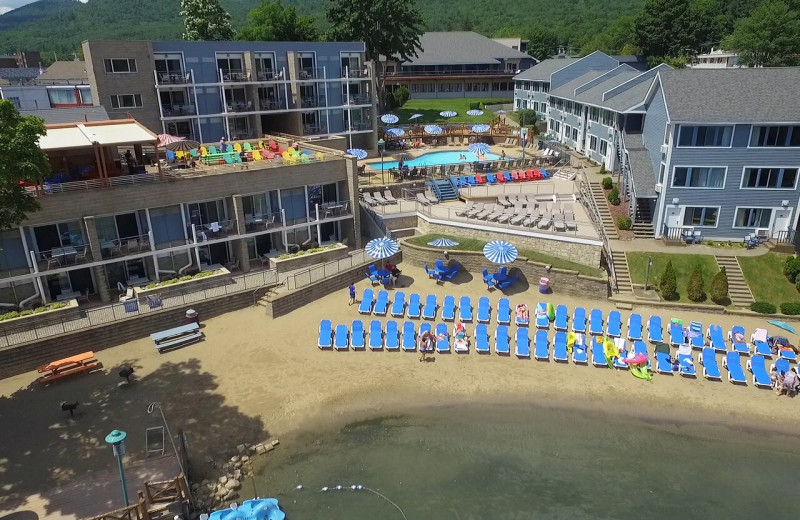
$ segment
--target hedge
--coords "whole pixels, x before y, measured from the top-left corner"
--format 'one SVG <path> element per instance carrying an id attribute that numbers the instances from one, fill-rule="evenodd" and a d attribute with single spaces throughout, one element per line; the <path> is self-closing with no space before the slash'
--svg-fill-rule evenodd
<path id="1" fill-rule="evenodd" d="M 752 311 L 762 314 L 774 314 L 778 311 L 774 304 L 767 302 L 754 302 L 750 307 Z"/>
<path id="2" fill-rule="evenodd" d="M 780 306 L 781 313 L 788 315 L 800 315 L 800 303 L 796 302 L 783 302 Z"/>

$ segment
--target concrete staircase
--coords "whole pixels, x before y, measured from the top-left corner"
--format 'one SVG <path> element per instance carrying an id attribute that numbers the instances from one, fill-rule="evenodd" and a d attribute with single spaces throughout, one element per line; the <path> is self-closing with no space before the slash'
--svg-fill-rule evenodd
<path id="1" fill-rule="evenodd" d="M 458 198 L 458 189 L 453 185 L 452 181 L 449 179 L 443 179 L 426 181 L 426 184 L 430 186 L 434 194 L 440 201 L 457 200 Z"/>
<path id="2" fill-rule="evenodd" d="M 597 206 L 603 227 L 606 234 L 609 239 L 619 239 L 619 236 L 617 228 L 610 211 L 607 198 L 600 182 L 589 181 L 589 183 L 592 196 Z"/>
<path id="3" fill-rule="evenodd" d="M 754 301 L 753 295 L 745 281 L 736 256 L 726 256 L 716 255 L 715 258 L 717 263 L 720 268 L 725 267 L 728 280 L 729 290 L 729 296 L 733 304 L 738 307 L 748 308 Z M 710 280 L 707 285 L 710 289 Z"/>
<path id="4" fill-rule="evenodd" d="M 649 205 L 637 205 L 632 228 L 636 238 L 645 238 L 654 239 L 654 233 L 652 221 L 652 216 Z"/>
<path id="5" fill-rule="evenodd" d="M 617 282 L 618 291 L 621 293 L 633 293 L 632 283 L 625 253 L 617 252 L 612 252 L 612 261 Z"/>

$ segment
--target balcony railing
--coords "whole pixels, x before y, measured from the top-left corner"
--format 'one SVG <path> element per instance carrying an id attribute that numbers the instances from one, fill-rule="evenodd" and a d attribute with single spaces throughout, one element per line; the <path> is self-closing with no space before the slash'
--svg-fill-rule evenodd
<path id="1" fill-rule="evenodd" d="M 362 105 L 371 104 L 371 100 L 369 95 L 363 94 L 365 95 L 352 95 L 347 97 L 345 104 L 354 105 Z"/>
<path id="2" fill-rule="evenodd" d="M 191 74 L 180 71 L 176 72 L 158 72 L 157 70 L 156 75 L 157 85 L 182 85 L 191 83 Z"/>
<path id="3" fill-rule="evenodd" d="M 324 67 L 314 68 L 307 67 L 305 68 L 300 68 L 298 71 L 298 77 L 300 80 L 304 80 L 321 79 L 325 77 L 325 71 Z"/>
<path id="4" fill-rule="evenodd" d="M 197 242 L 203 242 L 209 240 L 228 237 L 229 236 L 238 234 L 235 220 L 222 220 L 218 221 L 203 223 L 194 226 L 197 234 Z"/>
<path id="5" fill-rule="evenodd" d="M 173 105 L 166 105 L 162 107 L 163 115 L 165 117 L 174 117 L 191 115 L 195 115 L 197 113 L 195 105 L 190 104 L 175 104 Z"/>
<path id="6" fill-rule="evenodd" d="M 346 117 L 343 122 L 343 127 L 347 128 L 349 123 L 350 130 L 355 131 L 367 130 L 371 130 L 372 127 L 370 121 L 351 121 L 348 123 Z"/>
<path id="7" fill-rule="evenodd" d="M 258 70 L 256 76 L 259 81 L 273 81 L 284 80 L 284 75 L 283 70 L 274 70 L 270 69 L 268 70 Z"/>
<path id="8" fill-rule="evenodd" d="M 252 101 L 228 101 L 227 106 L 227 112 L 248 112 L 254 110 Z"/>
<path id="9" fill-rule="evenodd" d="M 236 69 L 220 69 L 220 75 L 223 82 L 241 82 L 250 81 L 250 73 L 244 70 Z"/>
<path id="10" fill-rule="evenodd" d="M 326 219 L 343 217 L 352 215 L 352 208 L 349 200 L 347 201 L 330 202 L 319 204 L 319 220 L 324 220 Z"/>
<path id="11" fill-rule="evenodd" d="M 326 100 L 325 96 L 318 96 L 314 97 L 306 97 L 302 98 L 302 106 L 305 108 L 311 108 L 322 107 L 326 106 Z"/>
<path id="12" fill-rule="evenodd" d="M 39 270 L 44 271 L 93 261 L 88 245 L 69 245 L 61 247 L 39 252 L 37 259 Z"/>
<path id="13" fill-rule="evenodd" d="M 259 106 L 261 110 L 275 110 L 286 109 L 287 107 L 286 99 L 281 97 L 274 98 L 262 99 L 259 102 Z"/>
<path id="14" fill-rule="evenodd" d="M 418 76 L 446 76 L 451 75 L 455 76 L 470 75 L 504 75 L 513 76 L 516 71 L 512 71 L 500 69 L 475 69 L 473 70 L 447 70 L 425 71 L 417 71 L 403 70 L 385 73 L 387 77 Z"/>
<path id="15" fill-rule="evenodd" d="M 368 68 L 366 67 L 359 69 L 352 69 L 346 68 L 344 75 L 346 79 L 366 79 L 370 77 Z"/>
<path id="16" fill-rule="evenodd" d="M 327 126 L 323 124 L 304 124 L 303 127 L 304 135 L 312 135 L 327 134 L 328 130 Z"/>
<path id="17" fill-rule="evenodd" d="M 146 234 L 144 235 L 134 236 L 115 239 L 100 239 L 101 255 L 102 259 L 106 259 L 144 252 L 150 250 L 150 236 Z"/>
<path id="18" fill-rule="evenodd" d="M 261 231 L 268 229 L 278 228 L 283 226 L 282 212 L 272 212 L 274 213 L 256 214 L 245 214 L 245 229 L 247 233 L 252 233 Z"/>

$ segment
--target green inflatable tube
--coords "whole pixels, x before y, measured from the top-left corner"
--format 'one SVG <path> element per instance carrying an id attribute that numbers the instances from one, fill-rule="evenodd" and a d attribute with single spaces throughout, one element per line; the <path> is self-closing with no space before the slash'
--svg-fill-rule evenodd
<path id="1" fill-rule="evenodd" d="M 549 321 L 553 322 L 555 318 L 555 309 L 552 303 L 547 303 L 546 309 L 546 313 L 549 320 Z"/>
<path id="2" fill-rule="evenodd" d="M 630 366 L 630 370 L 631 374 L 640 379 L 647 380 L 647 381 L 652 380 L 652 374 L 650 374 L 646 366 Z"/>

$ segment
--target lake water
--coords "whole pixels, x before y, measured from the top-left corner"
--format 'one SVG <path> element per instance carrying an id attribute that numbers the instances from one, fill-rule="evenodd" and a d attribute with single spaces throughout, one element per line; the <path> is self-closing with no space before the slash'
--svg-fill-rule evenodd
<path id="1" fill-rule="evenodd" d="M 466 164 L 470 164 L 477 161 L 494 161 L 500 159 L 499 155 L 491 153 L 485 154 L 480 160 L 477 155 L 471 152 L 465 150 L 463 151 L 452 151 L 427 153 L 403 162 L 406 165 L 410 168 L 417 167 L 427 167 L 437 165 L 445 165 L 462 163 Z M 399 161 L 384 161 L 383 166 L 384 170 L 399 167 Z M 380 169 L 382 163 L 378 162 L 374 162 L 370 164 L 373 168 Z M 458 159 L 461 155 L 466 156 L 466 160 Z"/>
<path id="2" fill-rule="evenodd" d="M 266 457 L 256 471 L 257 493 L 278 498 L 288 520 L 323 519 L 374 520 L 411 519 L 615 519 L 619 518 L 676 519 L 794 517 L 800 505 L 796 482 L 800 463 L 796 437 L 727 428 L 722 426 L 646 422 L 601 414 L 523 406 L 473 405 L 430 409 L 409 414 L 354 423 L 333 432 L 318 431 L 302 434 Z M 394 502 L 401 510 L 369 490 L 349 490 L 351 484 L 367 486 Z M 320 492 L 322 486 L 347 488 L 340 491 Z M 251 482 L 245 482 L 243 492 L 252 489 Z"/>

